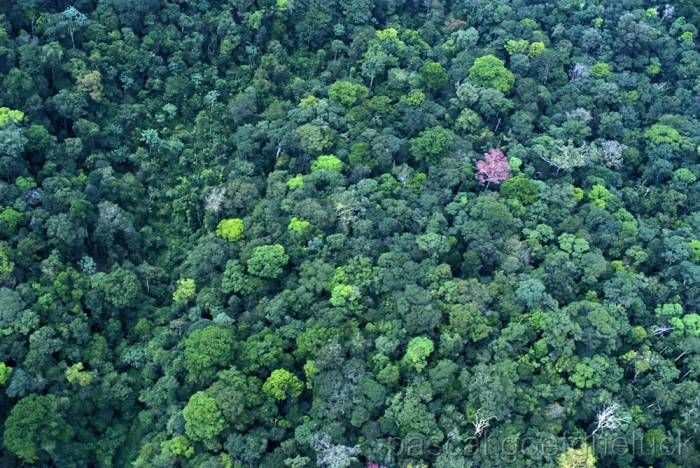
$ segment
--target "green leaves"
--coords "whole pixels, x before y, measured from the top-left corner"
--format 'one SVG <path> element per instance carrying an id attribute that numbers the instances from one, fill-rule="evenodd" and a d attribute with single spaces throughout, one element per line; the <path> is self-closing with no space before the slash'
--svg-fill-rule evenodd
<path id="1" fill-rule="evenodd" d="M 560 248 L 564 251 L 575 256 L 580 256 L 584 253 L 588 251 L 590 247 L 589 243 L 584 239 L 569 233 L 564 233 L 559 236 L 558 240 Z"/>
<path id="2" fill-rule="evenodd" d="M 12 374 L 13 368 L 9 366 L 5 363 L 4 362 L 0 362 L 0 386 L 2 386 L 6 384 Z"/>
<path id="3" fill-rule="evenodd" d="M 438 62 L 426 62 L 421 68 L 421 74 L 423 79 L 429 88 L 436 90 L 442 88 L 448 84 L 448 74 L 444 67 Z"/>
<path id="4" fill-rule="evenodd" d="M 107 302 L 112 305 L 119 308 L 127 308 L 135 305 L 141 293 L 141 286 L 137 276 L 132 271 L 119 267 L 107 274 L 103 273 L 97 273 L 90 278 L 93 287 L 102 292 Z"/>
<path id="5" fill-rule="evenodd" d="M 80 387 L 84 387 L 88 385 L 92 382 L 93 376 L 92 372 L 86 371 L 84 369 L 84 365 L 81 361 L 69 367 L 65 372 L 66 380 L 70 383 L 77 383 Z"/>
<path id="6" fill-rule="evenodd" d="M 69 442 L 73 435 L 73 430 L 62 417 L 58 408 L 58 399 L 52 395 L 29 395 L 18 402 L 12 409 L 5 423 L 5 429 L 3 437 L 4 446 L 21 460 L 27 463 L 35 463 L 40 460 L 45 460 L 47 455 L 54 451 L 58 444 Z"/>
<path id="7" fill-rule="evenodd" d="M 600 79 L 604 79 L 608 77 L 611 73 L 609 64 L 604 62 L 597 62 L 590 68 L 590 73 L 592 77 Z"/>
<path id="8" fill-rule="evenodd" d="M 340 80 L 342 81 L 337 81 L 329 87 L 328 94 L 330 99 L 338 102 L 347 107 L 350 107 L 365 99 L 368 96 L 369 92 L 367 87 L 361 84 Z"/>
<path id="9" fill-rule="evenodd" d="M 596 355 L 591 358 L 585 358 L 575 365 L 575 369 L 569 379 L 579 388 L 586 389 L 601 385 L 606 377 L 607 372 L 610 364 L 605 356 Z"/>
<path id="10" fill-rule="evenodd" d="M 296 236 L 300 236 L 307 232 L 311 225 L 310 221 L 302 220 L 296 217 L 292 217 L 289 223 L 287 228 L 289 232 Z"/>
<path id="11" fill-rule="evenodd" d="M 683 141 L 683 138 L 679 132 L 674 128 L 666 124 L 656 123 L 644 132 L 644 137 L 650 145 L 657 146 L 663 144 L 667 144 L 673 148 L 678 149 Z"/>
<path id="12" fill-rule="evenodd" d="M 0 18 L 0 192 L 0 384 L 4 430 L 2 465 L 155 467 L 393 465 L 591 467 L 596 457 L 606 466 L 692 465 L 698 444 L 679 455 L 667 451 L 639 454 L 633 441 L 663 446 L 678 427 L 689 436 L 700 434 L 699 363 L 700 313 L 700 164 L 698 118 L 697 0 L 643 10 L 636 2 L 553 1 L 544 9 L 525 1 L 390 2 L 301 0 L 205 2 L 100 0 L 100 7 L 64 15 L 40 1 L 20 0 L 33 5 Z M 598 412 L 612 401 L 629 410 L 631 423 L 613 435 L 610 424 L 595 434 Z M 623 455 L 602 452 L 591 436 L 606 435 L 629 445 Z M 540 453 L 531 447 L 565 435 L 589 441 Z M 523 447 L 508 462 L 488 447 Z M 382 445 L 398 436 L 403 446 L 388 459 Z"/>
<path id="13" fill-rule="evenodd" d="M 10 109 L 6 107 L 0 107 L 0 128 L 1 128 L 8 124 L 16 124 L 20 123 L 23 119 L 25 114 L 22 111 Z"/>
<path id="14" fill-rule="evenodd" d="M 185 433 L 193 440 L 205 440 L 212 439 L 219 435 L 226 427 L 226 423 L 222 414 L 221 409 L 217 406 L 216 400 L 203 391 L 198 391 L 192 395 L 182 412 L 185 422 Z"/>
<path id="15" fill-rule="evenodd" d="M 587 194 L 589 199 L 593 204 L 602 209 L 605 209 L 609 201 L 614 200 L 614 196 L 608 191 L 606 187 L 600 184 L 595 184 Z"/>
<path id="16" fill-rule="evenodd" d="M 523 205 L 529 205 L 535 202 L 539 199 L 540 191 L 539 186 L 523 175 L 517 175 L 519 176 L 512 177 L 501 184 L 499 191 L 502 196 L 520 201 Z"/>
<path id="17" fill-rule="evenodd" d="M 403 360 L 405 363 L 414 368 L 417 372 L 421 372 L 427 365 L 427 360 L 434 350 L 434 344 L 428 337 L 414 337 L 409 342 Z"/>
<path id="18" fill-rule="evenodd" d="M 287 187 L 291 190 L 296 190 L 302 188 L 304 184 L 303 177 L 301 174 L 297 174 L 289 179 L 287 182 Z"/>
<path id="19" fill-rule="evenodd" d="M 585 442 L 578 448 L 569 448 L 562 453 L 557 459 L 557 464 L 558 468 L 596 468 L 596 458 L 592 448 Z"/>
<path id="20" fill-rule="evenodd" d="M 315 153 L 317 154 L 332 147 L 334 136 L 334 132 L 329 126 L 325 125 L 303 124 L 296 129 L 296 135 L 299 141 L 300 148 L 306 152 L 311 154 Z"/>
<path id="21" fill-rule="evenodd" d="M 361 297 L 360 291 L 357 287 L 349 285 L 338 284 L 332 289 L 330 303 L 337 307 L 347 307 L 352 305 L 358 301 Z"/>
<path id="22" fill-rule="evenodd" d="M 489 54 L 476 59 L 469 70 L 469 79 L 474 83 L 481 86 L 495 89 L 504 93 L 508 93 L 512 87 L 515 81 L 515 76 L 505 66 L 503 61 L 497 57 Z"/>
<path id="23" fill-rule="evenodd" d="M 263 389 L 264 393 L 278 400 L 284 400 L 290 397 L 297 398 L 303 390 L 304 386 L 301 380 L 293 374 L 285 369 L 277 369 L 272 372 L 263 385 Z"/>
<path id="24" fill-rule="evenodd" d="M 311 168 L 312 172 L 321 171 L 337 172 L 338 173 L 342 172 L 343 167 L 343 163 L 337 156 L 333 155 L 321 155 L 312 163 Z"/>
<path id="25" fill-rule="evenodd" d="M 245 225 L 242 219 L 238 218 L 232 218 L 226 219 L 220 221 L 217 226 L 216 231 L 217 236 L 221 237 L 231 242 L 236 242 L 242 238 L 245 230 Z"/>
<path id="26" fill-rule="evenodd" d="M 194 297 L 196 293 L 196 285 L 194 279 L 188 278 L 183 278 L 178 280 L 177 287 L 172 296 L 173 301 L 177 304 L 182 304 L 186 303 Z"/>
<path id="27" fill-rule="evenodd" d="M 189 458 L 193 456 L 195 452 L 195 450 L 188 439 L 184 436 L 176 436 L 171 439 L 161 443 L 161 448 L 164 453 L 179 457 Z"/>
<path id="28" fill-rule="evenodd" d="M 437 126 L 423 131 L 416 137 L 411 140 L 410 149 L 411 153 L 416 160 L 431 164 L 435 163 L 442 157 L 446 156 L 453 146 L 455 142 L 455 137 L 452 131 L 441 126 Z"/>
<path id="29" fill-rule="evenodd" d="M 517 54 L 526 54 L 529 46 L 529 42 L 524 39 L 519 39 L 515 40 L 513 39 L 509 39 L 504 46 L 506 50 L 510 55 Z"/>
<path id="30" fill-rule="evenodd" d="M 0 221 L 4 225 L 0 225 L 7 234 L 11 236 L 15 233 L 17 228 L 19 224 L 23 221 L 24 217 L 21 213 L 10 207 L 5 207 L 0 213 Z"/>
<path id="31" fill-rule="evenodd" d="M 205 382 L 212 378 L 218 369 L 234 361 L 233 353 L 235 344 L 234 333 L 228 329 L 217 326 L 209 326 L 192 332 L 184 341 L 185 355 L 185 367 L 188 373 L 186 378 L 190 381 L 201 383 Z"/>
<path id="32" fill-rule="evenodd" d="M 247 262 L 248 272 L 256 276 L 263 278 L 268 278 L 272 279 L 277 278 L 282 274 L 284 266 L 288 263 L 289 259 L 283 246 L 278 243 L 273 245 L 265 245 L 256 247 Z"/>

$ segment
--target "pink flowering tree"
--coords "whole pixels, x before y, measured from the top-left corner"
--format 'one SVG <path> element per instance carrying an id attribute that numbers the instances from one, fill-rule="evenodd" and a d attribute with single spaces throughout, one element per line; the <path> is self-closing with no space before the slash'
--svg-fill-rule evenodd
<path id="1" fill-rule="evenodd" d="M 477 171 L 475 175 L 480 184 L 487 187 L 492 183 L 499 184 L 511 177 L 511 170 L 507 159 L 503 152 L 497 148 L 493 148 L 484 154 L 484 159 L 476 162 L 476 167 Z"/>

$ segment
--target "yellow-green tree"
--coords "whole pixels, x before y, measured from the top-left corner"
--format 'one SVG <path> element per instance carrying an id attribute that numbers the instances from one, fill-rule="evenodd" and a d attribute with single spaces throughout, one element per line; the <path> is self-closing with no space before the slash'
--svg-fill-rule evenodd
<path id="1" fill-rule="evenodd" d="M 84 364 L 80 362 L 73 365 L 66 369 L 65 374 L 66 378 L 69 383 L 76 383 L 82 387 L 89 385 L 92 381 L 92 373 L 84 370 Z"/>
<path id="2" fill-rule="evenodd" d="M 10 123 L 17 124 L 22 121 L 24 117 L 24 113 L 18 110 L 14 110 L 6 107 L 0 107 L 0 128 Z"/>
<path id="3" fill-rule="evenodd" d="M 469 71 L 469 79 L 480 86 L 493 88 L 507 94 L 513 86 L 515 79 L 515 75 L 506 68 L 504 62 L 496 56 L 489 54 L 476 59 Z"/>
<path id="4" fill-rule="evenodd" d="M 558 457 L 558 468 L 595 468 L 596 464 L 596 458 L 591 447 L 584 442 L 579 449 L 569 448 Z"/>
<path id="5" fill-rule="evenodd" d="M 183 278 L 178 281 L 176 289 L 173 294 L 173 300 L 175 303 L 182 304 L 187 302 L 195 296 L 196 290 L 196 284 L 194 279 L 188 278 Z"/>
<path id="6" fill-rule="evenodd" d="M 216 235 L 231 242 L 235 242 L 239 240 L 243 237 L 245 226 L 244 221 L 239 218 L 232 218 L 228 219 L 225 219 L 219 222 L 216 229 Z"/>
<path id="7" fill-rule="evenodd" d="M 277 369 L 272 372 L 263 385 L 263 391 L 268 395 L 276 399 L 281 400 L 287 399 L 290 396 L 295 398 L 299 396 L 303 390 L 304 386 L 302 381 L 293 374 L 285 369 Z"/>
<path id="8" fill-rule="evenodd" d="M 183 415 L 185 422 L 185 433 L 193 440 L 205 440 L 214 438 L 225 429 L 226 423 L 222 413 L 216 402 L 216 400 L 203 391 L 198 391 L 192 395 L 187 404 L 183 410 Z"/>

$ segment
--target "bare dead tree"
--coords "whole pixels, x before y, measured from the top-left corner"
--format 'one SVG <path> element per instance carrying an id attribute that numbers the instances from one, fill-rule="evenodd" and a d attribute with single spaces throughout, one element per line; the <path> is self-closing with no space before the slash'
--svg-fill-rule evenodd
<path id="1" fill-rule="evenodd" d="M 614 169 L 622 167 L 624 161 L 623 152 L 629 147 L 614 140 L 607 140 L 601 143 L 601 154 L 603 162 L 607 167 Z"/>
<path id="2" fill-rule="evenodd" d="M 205 211 L 210 212 L 215 214 L 219 212 L 223 203 L 226 192 L 226 187 L 214 187 L 210 192 L 205 199 Z"/>
<path id="3" fill-rule="evenodd" d="M 669 4 L 665 4 L 663 12 L 661 19 L 661 21 L 665 20 L 667 18 L 671 18 L 673 17 L 675 12 L 675 8 L 674 6 Z"/>
<path id="4" fill-rule="evenodd" d="M 344 468 L 350 466 L 352 462 L 357 460 L 356 456 L 361 452 L 357 446 L 350 447 L 346 446 L 333 444 L 329 435 L 325 434 L 316 434 L 313 438 L 311 444 L 317 455 L 317 466 L 331 468 Z"/>
<path id="5" fill-rule="evenodd" d="M 647 351 L 642 354 L 637 353 L 637 358 L 635 361 L 634 367 L 635 371 L 634 375 L 633 380 L 634 381 L 644 372 L 655 365 L 658 361 L 658 357 Z M 638 366 L 639 363 L 646 363 L 646 368 Z"/>
<path id="6" fill-rule="evenodd" d="M 687 427 L 691 430 L 696 431 L 700 428 L 700 397 L 696 397 L 692 402 L 688 402 L 684 405 L 684 409 L 682 415 L 682 424 Z"/>
<path id="7" fill-rule="evenodd" d="M 627 417 L 619 415 L 620 406 L 616 403 L 608 403 L 599 411 L 596 417 L 597 426 L 590 435 L 593 436 L 600 430 L 610 430 L 614 431 L 628 421 Z"/>
<path id="8" fill-rule="evenodd" d="M 490 416 L 486 417 L 482 416 L 479 414 L 481 410 L 478 410 L 475 414 L 472 422 L 471 423 L 474 428 L 474 435 L 479 438 L 483 433 L 490 425 L 490 420 L 495 418 L 494 416 Z"/>
<path id="9" fill-rule="evenodd" d="M 657 401 L 647 406 L 647 409 L 653 409 L 654 413 L 657 414 L 661 414 L 663 410 L 662 409 L 661 404 Z"/>
<path id="10" fill-rule="evenodd" d="M 592 120 L 592 116 L 591 112 L 584 108 L 579 107 L 571 111 L 566 112 L 566 116 L 567 120 L 578 120 L 582 121 L 586 123 L 590 122 Z"/>
<path id="11" fill-rule="evenodd" d="M 673 330 L 674 328 L 670 326 L 666 325 L 658 325 L 660 326 L 655 326 L 652 331 L 652 336 L 659 336 L 663 335 L 668 332 Z"/>
<path id="12" fill-rule="evenodd" d="M 569 72 L 570 81 L 575 82 L 587 78 L 590 74 L 590 66 L 581 63 L 577 63 Z"/>

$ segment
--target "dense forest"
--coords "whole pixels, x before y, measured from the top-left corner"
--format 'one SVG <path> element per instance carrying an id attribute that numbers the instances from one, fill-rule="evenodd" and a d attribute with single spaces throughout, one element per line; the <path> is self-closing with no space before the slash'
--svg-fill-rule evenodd
<path id="1" fill-rule="evenodd" d="M 0 466 L 180 468 L 426 467 L 698 467 L 700 461 L 700 4 L 695 0 L 279 0 L 3 0 L 0 8 Z"/>

